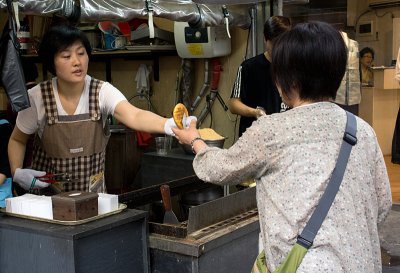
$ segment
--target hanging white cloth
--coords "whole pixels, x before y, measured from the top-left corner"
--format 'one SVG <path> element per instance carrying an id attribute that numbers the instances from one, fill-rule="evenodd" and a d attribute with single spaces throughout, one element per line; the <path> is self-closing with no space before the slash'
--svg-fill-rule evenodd
<path id="1" fill-rule="evenodd" d="M 136 75 L 135 80 L 137 83 L 136 87 L 138 95 L 139 94 L 148 96 L 149 95 L 150 87 L 149 78 L 150 72 L 146 65 L 144 64 L 140 64 L 139 68 Z"/>

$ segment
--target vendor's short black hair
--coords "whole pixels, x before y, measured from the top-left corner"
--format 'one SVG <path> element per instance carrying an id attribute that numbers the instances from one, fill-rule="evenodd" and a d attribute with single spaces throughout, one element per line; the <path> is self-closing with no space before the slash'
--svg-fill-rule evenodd
<path id="1" fill-rule="evenodd" d="M 43 63 L 52 74 L 56 75 L 54 63 L 54 56 L 61 51 L 64 50 L 79 40 L 83 45 L 90 59 L 91 53 L 91 46 L 89 41 L 87 37 L 84 32 L 77 28 L 73 26 L 66 24 L 60 24 L 52 27 L 45 33 L 40 44 L 38 55 Z"/>
<path id="2" fill-rule="evenodd" d="M 374 50 L 372 48 L 368 47 L 364 47 L 359 53 L 359 57 L 362 58 L 365 54 L 370 53 L 372 55 L 372 59 L 374 59 Z"/>
<path id="3" fill-rule="evenodd" d="M 346 69 L 347 57 L 347 52 L 345 43 L 339 31 L 327 23 L 315 22 L 302 23 L 298 24 L 289 31 L 284 33 L 276 39 L 272 52 L 272 68 L 273 78 L 275 82 L 281 89 L 283 95 L 290 99 L 293 91 L 298 91 L 300 100 L 319 101 L 329 99 L 335 99 L 337 90 L 340 85 Z"/>

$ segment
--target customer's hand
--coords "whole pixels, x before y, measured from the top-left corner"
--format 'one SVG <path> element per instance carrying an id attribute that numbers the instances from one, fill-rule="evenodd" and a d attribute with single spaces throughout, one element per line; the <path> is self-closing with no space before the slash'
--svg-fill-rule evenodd
<path id="1" fill-rule="evenodd" d="M 168 118 L 164 126 L 164 130 L 167 135 L 171 135 L 173 136 L 175 135 L 173 131 L 172 132 L 172 128 L 177 128 L 177 126 L 173 118 Z M 191 122 L 193 121 L 197 121 L 197 118 L 194 116 L 188 116 L 183 119 L 183 126 L 184 128 L 188 128 L 189 127 Z"/>
<path id="2" fill-rule="evenodd" d="M 43 176 L 47 173 L 46 172 L 38 171 L 31 169 L 25 169 L 17 168 L 15 172 L 13 177 L 13 181 L 19 184 L 23 189 L 28 190 L 44 188 L 49 186 L 51 184 L 40 181 L 37 177 Z"/>
<path id="3" fill-rule="evenodd" d="M 189 126 L 189 127 L 182 129 L 177 128 L 173 128 L 174 134 L 175 132 L 175 137 L 178 139 L 179 143 L 184 144 L 191 145 L 191 141 L 196 138 L 198 138 L 201 136 L 196 128 L 196 120 L 193 119 Z"/>
<path id="4" fill-rule="evenodd" d="M 183 126 L 184 128 L 188 128 L 190 125 L 192 121 L 196 121 L 197 124 L 197 117 L 195 116 L 189 116 L 187 117 L 183 120 Z"/>

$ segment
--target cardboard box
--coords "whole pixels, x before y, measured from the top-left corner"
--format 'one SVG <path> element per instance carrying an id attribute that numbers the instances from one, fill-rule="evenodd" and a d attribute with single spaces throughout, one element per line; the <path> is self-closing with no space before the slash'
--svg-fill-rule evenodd
<path id="1" fill-rule="evenodd" d="M 89 192 L 69 191 L 71 192 L 65 192 L 52 196 L 53 220 L 74 221 L 81 220 L 92 217 L 98 215 L 98 194 Z"/>

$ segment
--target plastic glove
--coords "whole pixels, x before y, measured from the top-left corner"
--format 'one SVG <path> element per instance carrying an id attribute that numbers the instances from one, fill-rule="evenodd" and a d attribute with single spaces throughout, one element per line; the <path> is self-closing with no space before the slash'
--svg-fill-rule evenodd
<path id="1" fill-rule="evenodd" d="M 186 117 L 183 123 L 184 128 L 188 128 L 190 125 L 190 124 L 194 119 L 197 123 L 197 117 L 195 116 L 189 116 L 187 117 Z"/>
<path id="2" fill-rule="evenodd" d="M 33 170 L 31 169 L 25 169 L 17 168 L 15 172 L 13 177 L 13 181 L 19 184 L 23 189 L 27 190 L 31 190 L 31 189 L 32 182 L 35 177 L 39 177 L 45 175 L 46 173 L 47 172 Z M 37 178 L 35 184 L 32 189 L 39 189 L 44 188 L 49 186 L 51 184 L 43 182 L 38 179 Z"/>
<path id="3" fill-rule="evenodd" d="M 174 136 L 174 133 L 172 132 L 172 128 L 176 128 L 177 127 L 176 123 L 175 123 L 173 118 L 170 118 L 165 122 L 164 127 L 165 134 L 169 135 Z"/>
<path id="4" fill-rule="evenodd" d="M 174 134 L 172 130 L 172 128 L 177 128 L 177 126 L 173 119 L 174 118 L 168 118 L 164 126 L 164 130 L 167 135 L 171 135 L 174 136 Z M 190 124 L 192 120 L 196 120 L 197 122 L 197 118 L 194 116 L 188 116 L 183 119 L 183 127 L 185 128 L 189 127 Z"/>

